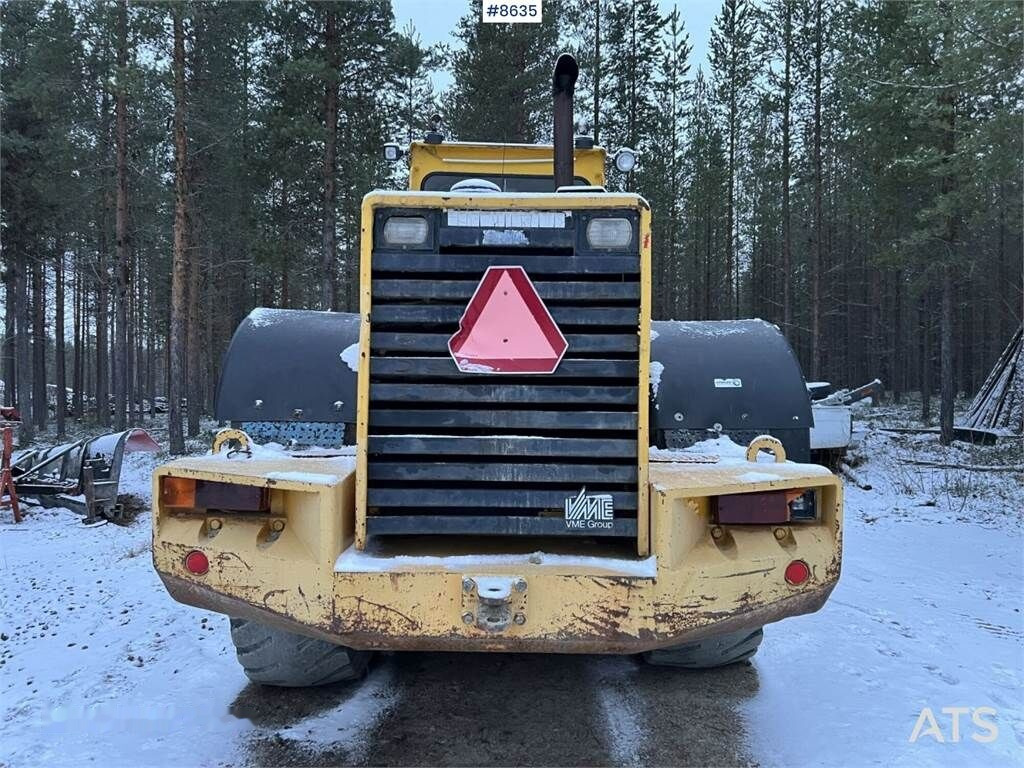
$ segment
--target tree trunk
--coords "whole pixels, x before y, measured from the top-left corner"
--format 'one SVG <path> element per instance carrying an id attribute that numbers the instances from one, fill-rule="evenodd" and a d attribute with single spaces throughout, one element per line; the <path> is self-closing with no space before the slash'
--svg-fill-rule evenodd
<path id="1" fill-rule="evenodd" d="M 126 429 L 126 416 L 128 404 L 128 373 L 127 366 L 128 344 L 128 316 L 127 307 L 130 282 L 128 231 L 127 146 L 127 96 L 126 92 L 127 44 L 127 0 L 121 0 L 118 6 L 117 26 L 118 42 L 118 70 L 115 100 L 116 190 L 115 225 L 116 268 L 115 279 L 115 334 L 113 349 L 114 427 L 119 431 Z"/>
<path id="2" fill-rule="evenodd" d="M 202 259 L 202 250 L 196 241 L 195 227 L 190 226 L 190 237 L 188 241 L 188 261 L 189 267 L 187 301 L 187 346 L 186 363 L 187 391 L 187 436 L 192 437 L 198 436 L 200 429 L 200 415 L 202 408 L 202 378 L 204 373 L 202 361 L 204 348 L 200 312 L 200 302 L 202 287 L 201 263 Z"/>
<path id="3" fill-rule="evenodd" d="M 321 308 L 325 310 L 337 309 L 337 275 L 336 216 L 336 157 L 338 110 L 338 74 L 340 67 L 335 10 L 329 5 L 325 8 L 326 16 L 324 38 L 325 57 L 327 69 L 324 75 L 325 86 L 324 106 L 325 142 L 323 168 L 322 252 L 321 257 Z"/>
<path id="4" fill-rule="evenodd" d="M 65 320 L 64 316 L 65 310 L 64 250 L 63 245 L 58 241 L 56 251 L 54 296 L 55 300 L 54 317 L 56 394 L 55 399 L 55 414 L 57 438 L 64 438 L 66 431 L 67 393 L 65 362 Z"/>
<path id="5" fill-rule="evenodd" d="M 109 303 L 108 244 L 109 215 L 111 204 L 110 186 L 104 184 L 102 211 L 99 224 L 96 285 L 95 386 L 96 417 L 99 425 L 110 426 L 108 359 L 108 307 Z M 108 91 L 104 87 L 101 104 L 102 138 L 102 158 L 105 165 L 110 159 L 110 142 L 109 99 Z M 107 180 L 107 173 L 103 171 L 103 180 Z"/>
<path id="6" fill-rule="evenodd" d="M 185 375 L 187 319 L 187 296 L 189 267 L 187 249 L 187 192 L 186 179 L 187 145 L 185 114 L 185 61 L 183 7 L 177 4 L 173 12 L 173 40 L 175 179 L 175 209 L 173 229 L 173 245 L 168 380 L 169 436 L 171 453 L 178 455 L 185 453 L 185 448 L 181 417 L 181 400 Z"/>
<path id="7" fill-rule="evenodd" d="M 33 421 L 31 417 L 31 396 L 32 388 L 30 334 L 27 276 L 27 260 L 24 254 L 15 254 L 13 269 L 14 273 L 14 299 L 16 322 L 14 338 L 16 351 L 15 360 L 17 376 L 16 399 L 12 402 L 21 415 L 20 441 L 23 445 L 34 437 Z"/>
<path id="8" fill-rule="evenodd" d="M 781 280 L 782 278 L 783 328 L 787 336 L 792 333 L 793 313 L 791 290 L 792 284 L 792 237 L 790 203 L 791 159 L 791 136 L 792 60 L 793 56 L 792 33 L 792 3 L 787 0 L 785 4 L 783 109 L 782 122 L 782 229 L 783 235 Z"/>
<path id="9" fill-rule="evenodd" d="M 955 201 L 950 199 L 956 194 L 958 185 L 954 160 L 956 149 L 956 94 L 951 90 L 946 90 L 939 95 L 939 106 L 945 117 L 946 124 L 943 137 L 943 164 L 947 167 L 941 183 L 941 188 L 947 211 L 943 239 L 945 243 L 942 270 L 942 290 L 940 332 L 940 443 L 948 446 L 953 440 L 953 416 L 955 396 L 954 375 L 954 340 L 953 335 L 955 292 L 954 271 L 958 222 Z M 947 53 L 952 49 L 952 28 L 948 26 L 945 35 L 944 48 Z"/>
<path id="10" fill-rule="evenodd" d="M 32 293 L 32 410 L 31 417 L 34 425 L 41 430 L 47 429 L 48 403 L 46 364 L 47 342 L 45 317 L 45 275 L 44 264 L 39 260 L 33 260 L 31 271 Z"/>
<path id="11" fill-rule="evenodd" d="M 940 442 L 944 445 L 949 445 L 953 440 L 953 416 L 955 392 L 953 371 L 954 367 L 953 336 L 954 293 L 953 266 L 947 263 L 942 268 L 942 300 L 940 326 Z"/>
<path id="12" fill-rule="evenodd" d="M 727 316 L 734 318 L 738 317 L 738 304 L 735 300 L 734 276 L 735 264 L 734 234 L 735 224 L 735 176 L 737 115 L 738 109 L 736 91 L 736 82 L 730 84 L 728 166 L 728 183 L 726 229 L 726 300 Z"/>
<path id="13" fill-rule="evenodd" d="M 931 416 L 931 402 L 932 386 L 931 377 L 933 364 L 932 355 L 930 300 L 931 291 L 926 289 L 922 293 L 919 303 L 919 316 L 921 328 L 920 361 L 921 421 L 927 423 Z"/>
<path id="14" fill-rule="evenodd" d="M 814 184 L 814 245 L 812 253 L 811 274 L 811 375 L 814 380 L 819 380 L 821 373 L 820 347 L 822 247 L 823 236 L 822 193 L 823 180 L 822 174 L 821 134 L 822 106 L 822 0 L 815 0 L 816 33 L 814 51 L 814 109 L 813 142 Z"/>
<path id="15" fill-rule="evenodd" d="M 0 401 L 0 405 L 13 405 L 16 401 L 17 379 L 16 352 L 16 339 L 17 317 L 16 309 L 17 283 L 17 258 L 13 258 L 5 266 L 3 275 L 6 299 L 5 303 L 4 332 L 2 343 L 3 364 L 0 373 L 0 377 L 4 383 L 4 387 Z"/>
<path id="16" fill-rule="evenodd" d="M 133 381 L 133 403 L 135 407 L 133 423 L 141 424 L 144 417 L 144 401 L 146 396 L 144 374 L 143 339 L 143 319 L 145 310 L 143 276 L 144 272 L 141 258 L 136 252 L 134 256 L 135 290 L 133 296 L 133 315 L 132 326 L 134 343 L 133 348 L 133 360 L 128 368 L 134 372 Z"/>
<path id="17" fill-rule="evenodd" d="M 84 405 L 83 356 L 84 343 L 83 312 L 84 299 L 82 281 L 82 273 L 76 257 L 75 264 L 73 320 L 73 339 L 74 343 L 72 380 L 73 394 L 73 415 L 76 420 L 80 420 L 84 412 Z"/>
<path id="18" fill-rule="evenodd" d="M 601 57 L 600 53 L 601 43 L 601 0 L 594 0 L 595 16 L 593 76 L 594 80 L 593 91 L 593 136 L 595 145 L 600 145 L 600 111 L 601 103 L 600 99 L 601 67 Z"/>

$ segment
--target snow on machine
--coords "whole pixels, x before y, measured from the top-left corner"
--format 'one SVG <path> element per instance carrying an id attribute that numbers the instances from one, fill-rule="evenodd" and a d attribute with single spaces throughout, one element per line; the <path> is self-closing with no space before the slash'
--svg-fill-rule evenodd
<path id="1" fill-rule="evenodd" d="M 252 680 L 271 685 L 312 685 L 357 677 L 374 649 L 640 653 L 651 663 L 707 668 L 748 659 L 761 643 L 763 625 L 822 607 L 840 576 L 843 487 L 831 471 L 809 462 L 810 403 L 798 364 L 778 329 L 764 322 L 662 323 L 651 321 L 651 210 L 641 196 L 604 191 L 606 151 L 572 132 L 572 95 L 578 69 L 571 56 L 560 56 L 554 71 L 554 147 L 447 142 L 437 131 L 408 147 L 386 146 L 388 160 L 410 156 L 409 190 L 371 192 L 363 199 L 359 314 L 257 309 L 239 326 L 225 358 L 216 416 L 233 424 L 209 456 L 180 459 L 159 467 L 154 476 L 154 564 L 172 597 L 182 602 L 229 615 L 239 660 Z M 623 149 L 614 158 L 620 172 L 631 169 L 636 155 Z"/>

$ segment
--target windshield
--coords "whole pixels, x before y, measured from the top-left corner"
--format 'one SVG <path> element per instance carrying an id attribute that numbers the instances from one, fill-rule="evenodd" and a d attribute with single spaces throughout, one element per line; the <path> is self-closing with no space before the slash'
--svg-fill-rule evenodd
<path id="1" fill-rule="evenodd" d="M 458 173 L 431 173 L 423 179 L 420 190 L 429 191 L 449 191 L 455 183 L 471 178 L 477 178 L 492 182 L 498 186 L 502 192 L 555 192 L 554 179 L 550 176 L 500 175 L 470 175 Z M 575 177 L 573 186 L 590 186 L 590 182 L 583 177 Z"/>

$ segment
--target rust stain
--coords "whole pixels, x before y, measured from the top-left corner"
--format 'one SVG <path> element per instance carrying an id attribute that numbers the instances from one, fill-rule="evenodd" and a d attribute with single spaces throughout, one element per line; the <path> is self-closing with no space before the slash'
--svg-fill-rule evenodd
<path id="1" fill-rule="evenodd" d="M 220 569 L 224 569 L 233 567 L 236 561 L 248 571 L 252 572 L 252 567 L 235 552 L 223 551 L 217 553 L 214 559 Z"/>
<path id="2" fill-rule="evenodd" d="M 270 599 L 279 595 L 286 595 L 289 590 L 279 588 L 269 590 L 264 593 L 261 601 L 266 608 L 271 608 Z M 287 599 L 285 599 L 283 608 L 287 609 Z"/>
<path id="3" fill-rule="evenodd" d="M 418 621 L 391 606 L 371 601 L 361 596 L 342 596 L 335 602 L 355 601 L 355 610 L 344 610 L 352 627 L 345 628 L 358 631 L 371 627 L 378 628 L 388 631 L 401 631 L 392 626 L 394 622 L 380 616 L 397 616 L 403 620 L 408 628 L 416 631 L 420 626 Z M 374 610 L 369 613 L 364 609 L 364 605 L 371 606 Z M 336 618 L 336 622 L 342 620 L 340 616 Z"/>
<path id="4" fill-rule="evenodd" d="M 774 566 L 769 568 L 742 572 L 732 573 L 719 578 L 733 578 L 752 575 L 762 574 L 766 574 L 774 570 Z"/>

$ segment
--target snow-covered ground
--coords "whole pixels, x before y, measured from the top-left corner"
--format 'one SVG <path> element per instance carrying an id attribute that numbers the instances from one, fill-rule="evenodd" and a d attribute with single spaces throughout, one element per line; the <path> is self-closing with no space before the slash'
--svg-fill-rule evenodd
<path id="1" fill-rule="evenodd" d="M 934 436 L 886 433 L 879 426 L 909 426 L 907 409 L 866 411 L 861 445 L 852 460 L 858 478 L 870 491 L 847 484 L 844 567 L 841 582 L 823 611 L 770 626 L 751 668 L 703 673 L 648 670 L 631 658 L 538 658 L 418 654 L 383 657 L 363 683 L 310 692 L 270 691 L 249 685 L 235 662 L 225 617 L 176 604 L 167 596 L 150 565 L 148 513 L 129 525 L 86 528 L 72 512 L 31 507 L 20 526 L 0 511 L 0 766 L 45 765 L 427 764 L 431 763 L 871 765 L 1024 765 L 1024 492 L 1020 473 L 951 470 L 906 463 L 911 460 L 987 467 L 1022 464 L 1021 445 L 940 448 Z M 149 472 L 165 456 L 136 453 L 126 457 L 123 491 L 149 499 Z M 944 738 L 941 744 L 924 724 L 915 743 L 911 736 L 926 706 Z M 951 706 L 970 709 L 959 717 L 959 741 L 953 742 Z M 505 703 L 518 691 L 537 702 L 531 708 Z M 492 699 L 505 727 L 496 727 L 484 702 Z M 971 720 L 976 715 L 999 728 L 997 737 Z M 530 728 L 548 736 L 531 743 Z"/>

